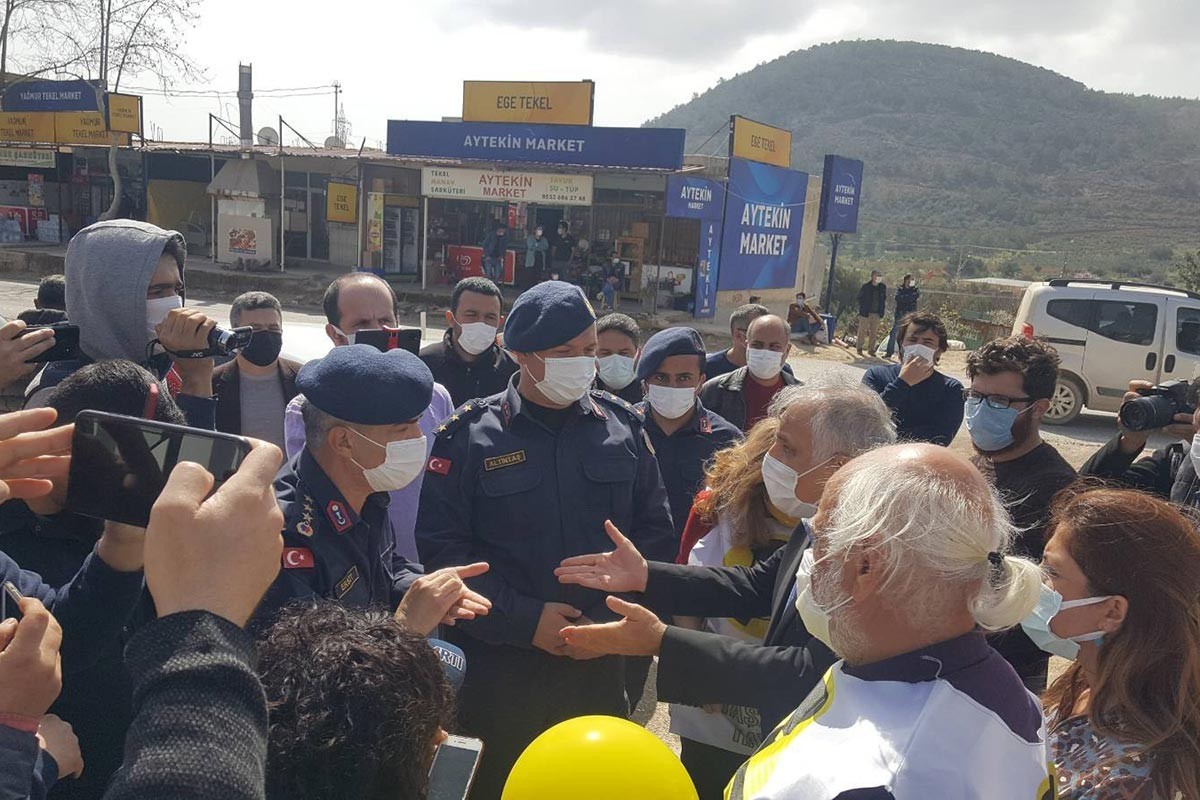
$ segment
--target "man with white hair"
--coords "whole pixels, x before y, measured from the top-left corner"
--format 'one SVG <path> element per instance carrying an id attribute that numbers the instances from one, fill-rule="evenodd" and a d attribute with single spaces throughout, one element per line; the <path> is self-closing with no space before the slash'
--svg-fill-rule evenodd
<path id="1" fill-rule="evenodd" d="M 757 708 L 764 736 L 810 692 L 835 656 L 806 630 L 795 609 L 795 576 L 809 537 L 805 522 L 800 523 L 785 546 L 754 566 L 712 567 L 648 562 L 614 526 L 607 526 L 616 547 L 612 552 L 568 558 L 556 572 L 561 582 L 612 592 L 638 592 L 648 608 L 609 596 L 607 606 L 624 617 L 620 622 L 564 628 L 563 637 L 587 650 L 614 654 L 659 656 L 657 687 L 659 700 L 690 705 L 725 704 Z M 797 516 L 811 516 L 827 482 L 844 462 L 875 447 L 896 441 L 892 415 L 877 394 L 859 385 L 785 387 L 767 412 L 780 421 L 776 439 L 768 454 L 777 464 L 764 470 L 764 482 L 774 504 L 782 484 L 806 510 Z M 771 619 L 762 644 L 662 623 L 656 614 Z M 767 476 L 767 469 L 777 470 L 785 476 Z"/>
<path id="2" fill-rule="evenodd" d="M 909 444 L 882 448 L 855 459 L 830 480 L 812 523 L 813 546 L 799 568 L 797 608 L 808 630 L 842 656 L 821 682 L 736 774 L 725 794 L 728 800 L 867 798 L 874 800 L 925 800 L 929 798 L 1054 798 L 1055 792 L 1045 753 L 1045 728 L 1040 705 L 1007 662 L 987 644 L 983 631 L 1010 628 L 1029 614 L 1039 597 L 1043 575 L 1034 563 L 1007 554 L 1015 531 L 997 494 L 969 461 L 935 445 Z"/>

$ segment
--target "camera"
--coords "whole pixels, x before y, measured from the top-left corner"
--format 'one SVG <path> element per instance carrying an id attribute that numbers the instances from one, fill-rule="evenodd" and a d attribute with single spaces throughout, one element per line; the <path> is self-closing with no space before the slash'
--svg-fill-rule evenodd
<path id="1" fill-rule="evenodd" d="M 1186 381 L 1176 380 L 1163 383 L 1148 389 L 1140 389 L 1136 391 L 1141 396 L 1123 403 L 1118 413 L 1118 417 L 1123 427 L 1130 431 L 1145 431 L 1157 429 L 1173 424 L 1175 414 L 1194 414 L 1200 384 Z"/>
<path id="2" fill-rule="evenodd" d="M 246 326 L 228 330 L 217 327 L 208 333 L 208 347 L 210 355 L 223 356 L 231 355 L 236 351 L 246 347 L 251 341 L 253 334 L 253 327 Z"/>

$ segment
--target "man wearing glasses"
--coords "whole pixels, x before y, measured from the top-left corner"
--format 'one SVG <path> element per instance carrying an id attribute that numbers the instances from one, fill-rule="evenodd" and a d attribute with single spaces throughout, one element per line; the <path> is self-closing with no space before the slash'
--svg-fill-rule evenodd
<path id="1" fill-rule="evenodd" d="M 1076 480 L 1076 473 L 1055 448 L 1041 439 L 1040 426 L 1057 381 L 1059 358 L 1052 346 L 1018 336 L 989 342 L 968 357 L 966 370 L 971 386 L 964 392 L 966 424 L 977 456 L 975 465 L 993 481 L 1005 500 L 1018 531 L 1013 553 L 1040 561 L 1045 544 L 1045 529 L 1054 495 Z M 992 645 L 1010 662 L 1030 690 L 1039 694 L 1045 689 L 1048 656 L 1037 648 L 1019 627 L 993 637 Z"/>

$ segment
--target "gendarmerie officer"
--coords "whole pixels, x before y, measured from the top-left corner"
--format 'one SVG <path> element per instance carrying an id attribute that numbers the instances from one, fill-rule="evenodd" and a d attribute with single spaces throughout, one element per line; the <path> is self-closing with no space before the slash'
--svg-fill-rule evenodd
<path id="1" fill-rule="evenodd" d="M 637 407 L 645 414 L 645 427 L 655 451 L 668 496 L 677 539 L 681 536 L 696 493 L 704 487 L 704 466 L 715 453 L 741 440 L 741 431 L 718 414 L 705 408 L 697 396 L 705 381 L 706 354 L 702 337 L 695 329 L 684 327 L 671 327 L 655 334 L 644 344 L 635 377 L 645 386 L 646 400 Z"/>
<path id="2" fill-rule="evenodd" d="M 564 555 L 605 550 L 610 541 L 604 527 L 607 519 L 661 559 L 673 557 L 673 532 L 667 499 L 653 451 L 637 410 L 609 393 L 589 391 L 595 372 L 595 314 L 579 287 L 552 280 L 531 288 L 516 301 L 506 324 L 506 343 L 521 367 L 505 393 L 462 405 L 439 433 L 427 466 L 417 524 L 418 551 L 429 569 L 481 560 L 489 562 L 492 571 L 467 583 L 494 603 L 489 616 L 461 624 L 446 636 L 461 647 L 472 665 L 460 696 L 460 721 L 465 731 L 486 741 L 472 799 L 498 798 L 510 766 L 533 738 L 559 721 L 585 714 L 626 715 L 623 660 L 611 657 L 577 660 L 591 655 L 564 647 L 559 631 L 575 618 L 614 620 L 602 592 L 559 585 L 553 571 Z"/>
<path id="3" fill-rule="evenodd" d="M 292 600 L 313 597 L 331 598 L 351 606 L 396 608 L 405 591 L 421 573 L 419 567 L 394 553 L 394 542 L 388 512 L 389 492 L 406 486 L 425 466 L 425 441 L 417 423 L 432 397 L 433 381 L 429 369 L 414 355 L 402 350 L 382 352 L 366 344 L 333 348 L 323 359 L 307 363 L 297 375 L 297 387 L 306 399 L 303 413 L 306 430 L 306 447 L 282 469 L 276 480 L 276 492 L 285 517 L 284 547 L 280 574 L 268 593 L 258 618 Z"/>

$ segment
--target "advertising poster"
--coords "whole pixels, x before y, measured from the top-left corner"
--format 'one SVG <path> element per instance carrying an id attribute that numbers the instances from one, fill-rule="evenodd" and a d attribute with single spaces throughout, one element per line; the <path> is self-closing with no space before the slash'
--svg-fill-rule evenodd
<path id="1" fill-rule="evenodd" d="M 861 198 L 863 171 L 863 161 L 827 154 L 825 157 L 818 227 L 818 231 L 838 233 L 855 233 L 857 229 L 857 220 Z"/>
<path id="2" fill-rule="evenodd" d="M 218 218 L 218 260 L 223 263 L 236 263 L 238 258 L 260 262 L 271 262 L 273 258 L 274 228 L 270 219 L 233 214 L 220 214 Z"/>
<path id="3" fill-rule="evenodd" d="M 37 174 L 28 174 L 28 181 L 29 203 L 30 207 L 44 207 L 45 203 L 44 192 L 44 176 Z"/>
<path id="4" fill-rule="evenodd" d="M 367 226 L 367 248 L 368 257 L 367 262 L 372 265 L 382 262 L 383 238 L 383 222 L 385 199 L 384 193 L 368 192 L 366 216 Z M 378 259 L 374 258 L 376 253 L 380 254 Z"/>
<path id="5" fill-rule="evenodd" d="M 695 304 L 693 314 L 694 318 L 712 318 L 716 311 L 716 294 L 719 276 L 721 245 L 721 221 L 717 219 L 701 220 L 698 265 L 695 278 Z"/>
<path id="6" fill-rule="evenodd" d="M 723 212 L 725 197 L 725 186 L 720 182 L 704 178 L 679 175 L 668 176 L 666 194 L 666 217 L 702 219 L 720 219 Z"/>
<path id="7" fill-rule="evenodd" d="M 795 285 L 808 180 L 806 173 L 733 157 L 730 163 L 718 289 L 722 291 L 753 289 L 787 288 Z"/>

